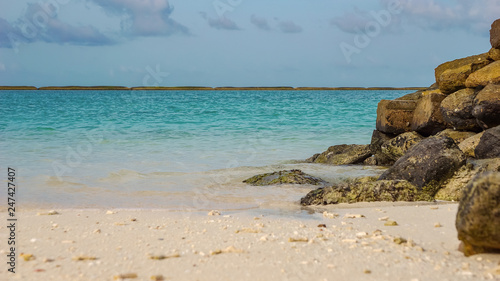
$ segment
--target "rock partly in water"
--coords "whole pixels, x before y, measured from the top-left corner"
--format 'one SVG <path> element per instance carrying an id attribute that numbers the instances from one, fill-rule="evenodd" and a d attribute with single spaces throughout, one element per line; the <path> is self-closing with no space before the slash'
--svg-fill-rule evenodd
<path id="1" fill-rule="evenodd" d="M 491 129 L 486 130 L 481 137 L 479 142 L 475 149 L 475 157 L 478 159 L 495 158 L 500 157 L 500 125 Z"/>
<path id="2" fill-rule="evenodd" d="M 395 137 L 383 143 L 380 148 L 380 152 L 377 157 L 384 163 L 393 164 L 401 157 L 414 145 L 424 139 L 422 136 L 415 132 L 406 132 Z"/>
<path id="3" fill-rule="evenodd" d="M 319 185 L 323 185 L 328 184 L 323 180 L 304 173 L 300 170 L 284 170 L 278 172 L 268 173 L 255 176 L 243 181 L 245 183 L 256 186 L 278 185 L 283 184 L 298 184 Z"/>
<path id="4" fill-rule="evenodd" d="M 447 97 L 439 91 L 441 90 L 427 91 L 418 102 L 413 116 L 412 122 L 411 129 L 425 136 L 433 135 L 442 130 L 446 128 L 446 125 L 443 118 L 440 109 L 441 102 Z"/>
<path id="5" fill-rule="evenodd" d="M 481 132 L 481 133 L 476 134 L 460 142 L 458 146 L 459 146 L 460 150 L 464 153 L 466 157 L 475 157 L 475 149 L 479 143 L 481 138 L 484 133 L 485 132 Z"/>
<path id="6" fill-rule="evenodd" d="M 467 79 L 465 85 L 469 88 L 475 88 L 481 86 L 483 87 L 491 83 L 500 83 L 500 61 L 496 61 L 488 65 L 471 74 Z"/>
<path id="7" fill-rule="evenodd" d="M 418 143 L 414 146 L 390 168 L 382 174 L 379 180 L 406 180 L 421 189 L 426 189 L 428 193 L 434 195 L 438 190 L 442 182 L 452 176 L 454 172 L 460 168 L 465 162 L 465 156 L 458 147 L 453 139 L 446 137 L 430 137 Z"/>
<path id="8" fill-rule="evenodd" d="M 473 109 L 472 114 L 477 120 L 479 125 L 484 129 L 491 128 L 500 125 L 500 85 L 489 84 L 482 90 L 477 94 L 474 100 L 474 105 Z"/>
<path id="9" fill-rule="evenodd" d="M 385 180 L 379 181 L 374 178 L 368 177 L 353 180 L 333 186 L 317 189 L 310 192 L 300 200 L 302 205 L 322 205 L 344 203 L 366 202 L 385 201 L 429 201 L 433 200 L 432 195 L 428 194 L 406 181 L 402 180 Z"/>
<path id="10" fill-rule="evenodd" d="M 500 252 L 500 173 L 488 173 L 478 176 L 469 183 L 464 190 L 462 199 L 460 202 L 456 218 L 456 226 L 458 233 L 458 239 L 462 241 L 461 248 L 466 256 L 482 253 L 495 252 Z"/>
<path id="11" fill-rule="evenodd" d="M 492 23 L 490 31 L 490 41 L 492 48 L 495 48 L 500 49 L 500 19 L 498 19 Z"/>
<path id="12" fill-rule="evenodd" d="M 372 155 L 370 145 L 347 145 L 343 144 L 329 147 L 328 150 L 320 154 L 317 154 L 306 160 L 306 162 L 311 163 L 319 163 L 324 164 L 339 165 L 360 164 Z"/>
<path id="13" fill-rule="evenodd" d="M 488 58 L 488 54 L 484 53 L 479 55 L 471 56 L 464 58 L 458 59 L 444 63 L 438 66 L 435 70 L 435 75 L 436 83 L 437 81 L 440 89 L 442 85 L 439 84 L 439 82 L 443 73 L 450 70 L 454 70 L 459 69 L 464 67 L 468 68 L 472 72 L 476 71 L 484 65 L 489 63 Z"/>
<path id="14" fill-rule="evenodd" d="M 411 123 L 413 119 L 414 112 L 416 108 L 417 102 L 416 100 L 381 100 L 378 105 L 377 112 L 376 129 L 384 133 L 395 134 L 400 134 L 406 132 L 411 131 Z"/>
<path id="15" fill-rule="evenodd" d="M 441 104 L 441 112 L 445 122 L 456 130 L 475 131 L 481 131 L 481 129 L 475 118 L 472 114 L 474 98 L 476 97 L 476 92 L 472 89 L 467 88 L 467 89 L 460 90 L 450 95 L 443 100 Z"/>

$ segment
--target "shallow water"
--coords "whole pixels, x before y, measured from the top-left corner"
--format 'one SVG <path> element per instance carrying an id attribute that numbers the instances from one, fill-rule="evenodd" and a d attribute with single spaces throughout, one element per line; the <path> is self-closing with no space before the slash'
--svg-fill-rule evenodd
<path id="1" fill-rule="evenodd" d="M 393 99 L 408 92 L 401 91 L 131 91 L 0 91 L 0 100 L 7 110 L 2 111 L 0 121 L 0 163 L 3 168 L 12 167 L 18 169 L 18 203 L 25 206 L 78 207 L 162 208 L 179 210 L 295 208 L 299 199 L 314 187 L 281 186 L 277 187 L 253 187 L 245 185 L 241 181 L 256 174 L 285 169 L 297 168 L 330 181 L 336 181 L 342 178 L 380 174 L 380 169 L 375 167 L 345 166 L 338 167 L 306 164 L 289 164 L 325 150 L 330 145 L 347 143 L 368 144 L 375 125 L 377 103 L 382 99 Z M 0 200 L 4 200 L 7 194 L 0 194 Z"/>

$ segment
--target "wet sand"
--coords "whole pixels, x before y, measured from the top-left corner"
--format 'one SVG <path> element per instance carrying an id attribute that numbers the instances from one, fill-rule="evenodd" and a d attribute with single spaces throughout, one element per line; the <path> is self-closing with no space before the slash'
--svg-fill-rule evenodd
<path id="1" fill-rule="evenodd" d="M 500 277 L 500 255 L 479 255 L 467 258 L 459 251 L 454 222 L 458 204 L 393 204 L 384 203 L 320 207 L 315 214 L 295 217 L 242 212 L 231 212 L 218 214 L 170 212 L 162 210 L 56 210 L 58 214 L 48 215 L 50 210 L 35 210 L 19 212 L 16 232 L 17 258 L 16 274 L 7 272 L 8 265 L 4 263 L 0 271 L 3 280 L 118 280 L 122 277 L 138 277 L 124 280 L 416 280 L 488 280 Z M 5 261 L 8 227 L 2 226 L 0 230 L 2 242 L 1 253 Z M 1 218 L 5 222 L 8 214 L 2 211 Z"/>

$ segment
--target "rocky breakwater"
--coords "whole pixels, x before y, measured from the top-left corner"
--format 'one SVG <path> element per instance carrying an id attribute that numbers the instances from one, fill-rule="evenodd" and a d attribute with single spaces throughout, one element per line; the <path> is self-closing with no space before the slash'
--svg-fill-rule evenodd
<path id="1" fill-rule="evenodd" d="M 456 224 L 463 251 L 467 255 L 485 252 L 500 252 L 500 68 L 500 19 L 491 24 L 490 36 L 492 48 L 486 53 L 455 60 L 441 64 L 435 70 L 436 83 L 424 91 L 420 91 L 392 100 L 383 100 L 378 104 L 376 126 L 369 148 L 370 152 L 348 164 L 365 163 L 390 166 L 388 170 L 377 179 L 371 178 L 354 179 L 342 184 L 320 188 L 309 193 L 300 201 L 302 205 L 346 203 L 365 201 L 382 201 L 449 200 L 460 201 Z M 314 156 L 307 161 L 318 163 L 329 163 L 328 159 L 337 158 L 344 159 L 343 152 L 336 152 L 332 147 L 322 154 Z"/>
<path id="2" fill-rule="evenodd" d="M 348 180 L 336 185 L 326 185 L 310 192 L 299 201 L 303 205 L 312 205 L 380 201 L 426 201 L 441 200 L 460 201 L 456 224 L 464 253 L 468 255 L 484 252 L 500 252 L 500 65 L 500 19 L 493 23 L 490 32 L 491 49 L 485 53 L 443 63 L 435 69 L 435 83 L 424 91 L 418 91 L 393 100 L 383 100 L 378 104 L 376 125 L 370 145 L 333 145 L 326 151 L 313 156 L 305 162 L 335 165 L 359 164 L 389 166 L 388 170 L 378 178 L 368 177 Z M 298 178 L 292 170 L 293 180 L 277 180 L 285 171 L 278 173 L 258 176 L 272 179 L 271 184 L 296 181 L 301 184 L 303 174 Z"/>

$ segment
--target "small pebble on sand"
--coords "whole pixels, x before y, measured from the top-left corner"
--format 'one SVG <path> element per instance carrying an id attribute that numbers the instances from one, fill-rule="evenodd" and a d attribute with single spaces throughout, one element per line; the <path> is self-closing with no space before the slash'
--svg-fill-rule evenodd
<path id="1" fill-rule="evenodd" d="M 208 212 L 208 216 L 219 216 L 221 215 L 220 211 L 216 210 L 211 210 L 213 211 Z"/>

